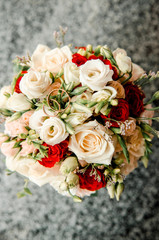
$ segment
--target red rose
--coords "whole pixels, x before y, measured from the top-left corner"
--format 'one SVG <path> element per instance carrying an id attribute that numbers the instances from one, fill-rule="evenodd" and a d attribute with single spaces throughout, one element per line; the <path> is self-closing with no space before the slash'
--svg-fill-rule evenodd
<path id="1" fill-rule="evenodd" d="M 26 71 L 22 71 L 21 74 L 21 76 L 17 79 L 16 84 L 14 90 L 14 91 L 18 93 L 22 93 L 19 87 L 20 82 L 24 74 L 28 72 Z"/>
<path id="2" fill-rule="evenodd" d="M 123 99 L 118 99 L 118 104 L 117 106 L 113 106 L 110 112 L 107 116 L 102 115 L 101 117 L 106 120 L 108 118 L 115 119 L 115 120 L 123 122 L 128 119 L 129 115 L 129 105 L 127 101 Z M 110 121 L 111 125 L 111 127 L 119 127 L 119 124 L 118 123 L 114 121 Z"/>
<path id="3" fill-rule="evenodd" d="M 143 100 L 145 98 L 145 94 L 138 88 L 139 87 L 135 85 L 130 82 L 124 85 L 125 91 L 125 96 L 126 96 L 125 98 L 129 105 L 130 115 L 133 117 L 139 117 L 142 112 L 144 111 L 144 107 Z"/>
<path id="4" fill-rule="evenodd" d="M 86 47 L 85 46 L 77 47 L 76 45 L 75 49 L 81 49 L 86 50 Z"/>
<path id="5" fill-rule="evenodd" d="M 95 174 L 91 175 L 92 169 L 91 165 L 90 167 L 88 167 L 86 171 L 83 173 L 77 173 L 78 177 L 79 175 L 79 180 L 80 188 L 82 189 L 86 189 L 91 191 L 95 191 L 106 186 L 106 182 L 104 174 L 100 171 L 101 170 L 96 169 L 96 176 Z"/>
<path id="6" fill-rule="evenodd" d="M 45 157 L 40 160 L 42 161 L 39 161 L 40 164 L 46 167 L 50 168 L 52 167 L 63 158 L 66 153 L 68 149 L 68 141 L 66 140 L 64 141 L 59 144 L 57 144 L 53 146 L 49 145 L 45 143 L 42 145 L 48 147 L 48 157 Z"/>
<path id="7" fill-rule="evenodd" d="M 78 66 L 80 66 L 84 64 L 87 60 L 87 58 L 86 57 L 81 55 L 77 53 L 76 53 L 72 55 L 72 62 L 76 64 Z"/>

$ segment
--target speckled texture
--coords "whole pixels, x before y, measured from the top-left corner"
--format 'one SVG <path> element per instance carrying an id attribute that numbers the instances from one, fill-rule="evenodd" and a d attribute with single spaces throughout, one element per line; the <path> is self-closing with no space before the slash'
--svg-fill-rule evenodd
<path id="1" fill-rule="evenodd" d="M 157 240 L 159 221 L 159 206 L 158 201 L 159 195 L 158 191 L 159 181 L 159 177 L 157 177 L 159 166 L 158 156 L 159 152 L 159 143 L 154 139 L 153 151 L 147 171 L 142 165 L 127 177 L 125 191 L 121 198 L 120 203 L 109 199 L 106 190 L 103 189 L 99 191 L 98 197 L 86 198 L 82 204 L 73 203 L 72 200 L 64 197 L 55 192 L 50 186 L 45 186 L 41 188 L 33 184 L 29 184 L 34 196 L 18 200 L 15 193 L 22 189 L 23 181 L 22 177 L 17 174 L 7 177 L 4 172 L 5 167 L 3 161 L 4 157 L 1 154 L 0 169 L 0 240 L 92 240 L 96 239 L 101 240 Z M 158 0 L 86 0 L 48 0 L 44 1 L 40 0 L 0 0 L 0 86 L 9 83 L 13 75 L 11 61 L 18 55 L 24 55 L 28 49 L 31 53 L 38 43 L 48 44 L 51 47 L 55 47 L 52 34 L 54 30 L 58 28 L 58 25 L 68 26 L 69 30 L 66 39 L 66 43 L 72 43 L 75 45 L 84 45 L 88 43 L 96 44 L 107 44 L 113 49 L 120 47 L 125 48 L 134 61 L 139 64 L 148 71 L 151 69 L 155 72 L 159 66 L 159 22 L 158 18 L 159 8 L 159 4 Z M 152 86 L 146 88 L 146 92 L 149 96 L 158 88 L 159 82 L 154 82 Z"/>

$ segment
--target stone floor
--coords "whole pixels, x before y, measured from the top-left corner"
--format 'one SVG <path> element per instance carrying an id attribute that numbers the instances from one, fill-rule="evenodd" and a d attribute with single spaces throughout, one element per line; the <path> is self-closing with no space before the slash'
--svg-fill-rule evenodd
<path id="1" fill-rule="evenodd" d="M 125 191 L 121 198 L 120 203 L 109 199 L 107 192 L 103 189 L 99 191 L 98 197 L 87 198 L 81 204 L 73 203 L 71 199 L 66 198 L 60 195 L 48 186 L 40 188 L 33 184 L 29 184 L 34 196 L 24 198 L 20 200 L 16 198 L 16 193 L 22 189 L 23 183 L 22 177 L 16 174 L 9 177 L 5 175 L 4 157 L 1 154 L 0 169 L 0 240 L 102 240 L 157 240 L 159 221 L 159 194 L 158 192 L 159 180 L 158 172 L 159 168 L 159 142 L 154 138 L 153 153 L 150 159 L 149 165 L 146 171 L 142 165 L 127 177 Z M 81 46 L 90 43 L 96 45 L 101 44 L 108 44 L 113 50 L 117 47 L 125 48 L 133 61 L 139 64 L 148 71 L 151 69 L 156 72 L 159 67 L 159 0 L 153 0 L 68 0 L 0 0 L 0 86 L 7 84 L 11 81 L 13 75 L 12 68 L 12 61 L 16 55 L 24 55 L 28 49 L 31 53 L 38 43 L 48 44 L 52 48 L 56 46 L 53 40 L 53 31 L 58 29 L 59 25 L 68 26 L 68 33 L 66 36 L 66 44 L 73 43 L 74 46 Z M 159 86 L 159 82 L 155 82 L 144 90 L 149 97 Z"/>

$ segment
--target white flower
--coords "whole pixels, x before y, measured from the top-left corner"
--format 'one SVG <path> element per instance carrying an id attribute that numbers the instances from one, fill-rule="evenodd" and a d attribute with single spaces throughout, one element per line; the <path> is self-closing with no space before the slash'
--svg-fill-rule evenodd
<path id="1" fill-rule="evenodd" d="M 86 119 L 87 119 L 93 114 L 89 113 L 79 112 L 73 112 L 75 113 L 70 113 L 66 119 L 64 120 L 69 123 L 70 123 L 72 127 L 75 127 L 76 126 L 84 123 Z"/>
<path id="2" fill-rule="evenodd" d="M 110 70 L 109 65 L 105 65 L 101 60 L 97 59 L 98 60 L 92 60 L 88 61 L 83 65 L 80 68 L 80 83 L 81 81 L 82 85 L 86 85 L 91 89 L 94 91 L 98 91 L 103 89 L 107 83 L 108 81 L 112 81 L 113 70 Z"/>
<path id="3" fill-rule="evenodd" d="M 3 94 L 7 93 L 11 94 L 11 86 L 10 85 L 8 86 L 3 86 L 5 87 L 1 88 L 0 93 L 0 108 L 7 108 L 7 105 L 8 97 Z"/>
<path id="4" fill-rule="evenodd" d="M 79 68 L 76 66 L 77 65 L 71 62 L 67 62 L 64 66 L 64 79 L 67 85 L 68 84 L 72 82 L 74 83 L 74 86 L 76 86 L 80 84 L 79 75 Z"/>
<path id="5" fill-rule="evenodd" d="M 58 73 L 63 67 L 66 62 L 71 61 L 72 57 L 72 54 L 68 46 L 64 46 L 64 47 L 60 49 L 61 48 L 56 48 L 50 51 L 46 52 L 43 63 L 44 64 L 44 68 L 50 72 L 52 72 L 54 74 Z"/>
<path id="6" fill-rule="evenodd" d="M 54 145 L 59 143 L 63 141 L 67 138 L 69 134 L 66 131 L 65 125 L 63 121 L 56 117 L 52 117 L 44 121 L 42 128 L 41 126 L 40 134 L 40 138 L 48 144 L 50 145 Z"/>
<path id="7" fill-rule="evenodd" d="M 11 97 L 8 99 L 7 104 L 7 108 L 14 111 L 23 111 L 27 110 L 31 108 L 31 104 L 27 98 L 26 96 L 21 93 L 17 94 L 19 93 L 14 92 L 13 96 L 12 94 Z"/>
<path id="8" fill-rule="evenodd" d="M 83 92 L 82 94 L 75 96 L 74 95 L 71 99 L 71 102 L 74 102 L 80 99 L 87 100 L 91 100 L 92 94 L 91 92 L 87 91 Z"/>
<path id="9" fill-rule="evenodd" d="M 105 128 L 95 120 L 96 121 L 91 121 L 75 128 L 75 134 L 71 136 L 69 142 L 69 146 L 70 150 L 74 152 L 80 160 L 84 160 L 89 163 L 96 163 L 109 165 L 111 162 L 112 157 L 114 152 L 114 148 L 113 144 L 110 140 L 110 137 L 106 132 Z"/>
<path id="10" fill-rule="evenodd" d="M 7 157 L 6 160 L 6 165 L 9 170 L 18 172 L 24 176 L 29 178 L 29 180 L 33 182 L 39 186 L 41 186 L 47 183 L 50 183 L 52 180 L 57 174 L 57 168 L 56 164 L 53 168 L 47 168 L 43 166 L 37 162 L 35 162 L 35 160 L 31 158 L 26 158 L 17 156 L 16 158 L 11 157 Z"/>
<path id="11" fill-rule="evenodd" d="M 113 87 L 105 87 L 104 90 L 99 90 L 101 91 L 96 92 L 92 95 L 92 99 L 90 100 L 97 102 L 103 101 L 106 100 L 110 100 L 116 97 L 117 92 L 116 91 Z"/>
<path id="12" fill-rule="evenodd" d="M 44 94 L 47 90 L 51 84 L 52 83 L 52 79 L 50 77 L 48 72 L 41 72 L 35 71 L 31 69 L 23 76 L 20 82 L 20 88 L 21 92 L 27 96 L 30 99 L 43 97 Z"/>
<path id="13" fill-rule="evenodd" d="M 122 71 L 120 72 L 126 73 L 130 73 L 131 71 L 132 64 L 131 59 L 132 58 L 128 57 L 126 51 L 123 49 L 117 48 L 113 53 L 115 59 L 119 68 Z"/>
<path id="14" fill-rule="evenodd" d="M 72 157 L 67 157 L 62 163 L 60 167 L 60 172 L 64 175 L 66 175 L 71 172 L 75 170 L 78 166 L 78 162 L 76 157 L 70 156 Z"/>
<path id="15" fill-rule="evenodd" d="M 49 118 L 44 112 L 41 108 L 40 110 L 34 111 L 34 112 L 29 119 L 29 126 L 32 130 L 33 129 L 37 131 L 37 133 L 39 133 L 43 124 L 45 120 Z"/>
<path id="16" fill-rule="evenodd" d="M 36 47 L 36 48 L 31 58 L 31 67 L 36 70 L 39 71 L 43 71 L 45 70 L 43 66 L 43 59 L 46 52 L 50 51 L 50 48 L 44 45 L 40 44 Z"/>

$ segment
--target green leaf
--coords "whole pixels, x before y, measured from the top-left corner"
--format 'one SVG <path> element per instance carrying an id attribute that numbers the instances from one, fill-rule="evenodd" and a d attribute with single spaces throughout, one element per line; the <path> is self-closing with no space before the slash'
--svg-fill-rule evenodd
<path id="1" fill-rule="evenodd" d="M 78 87 L 71 92 L 70 95 L 71 96 L 80 95 L 81 94 L 89 88 L 86 86 L 81 86 L 83 87 Z"/>
<path id="2" fill-rule="evenodd" d="M 5 115 L 3 116 L 9 117 L 13 115 L 14 113 L 14 112 L 4 108 L 0 108 L 0 114 Z"/>
<path id="3" fill-rule="evenodd" d="M 26 196 L 27 195 L 23 192 L 18 192 L 17 195 L 18 198 L 21 198 Z"/>
<path id="4" fill-rule="evenodd" d="M 141 128 L 145 131 L 152 134 L 157 137 L 159 138 L 159 131 L 158 131 L 154 129 L 148 124 L 144 122 L 141 122 L 140 125 Z"/>
<path id="5" fill-rule="evenodd" d="M 117 134 L 116 135 L 121 146 L 123 150 L 124 155 L 128 163 L 130 163 L 129 154 L 129 152 L 128 151 L 123 137 Z"/>
<path id="6" fill-rule="evenodd" d="M 24 188 L 24 192 L 30 195 L 32 195 L 32 193 L 29 188 Z"/>

